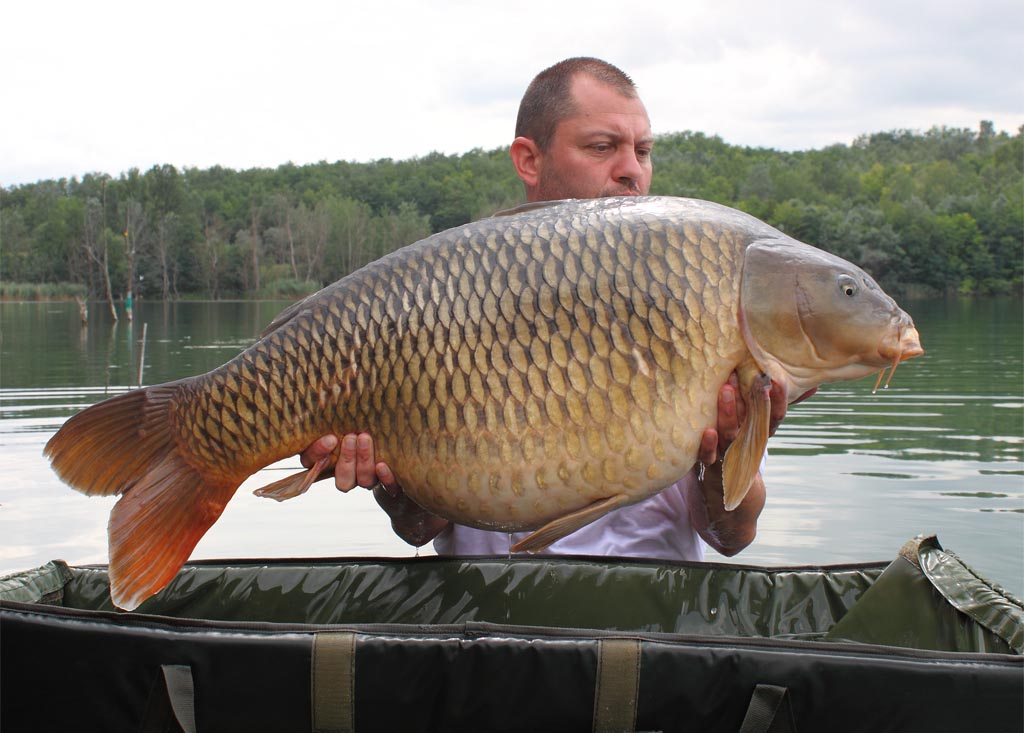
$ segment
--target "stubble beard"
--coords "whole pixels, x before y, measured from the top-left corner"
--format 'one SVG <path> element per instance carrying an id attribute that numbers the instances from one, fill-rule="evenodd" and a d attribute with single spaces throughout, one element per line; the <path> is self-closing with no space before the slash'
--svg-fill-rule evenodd
<path id="1" fill-rule="evenodd" d="M 585 199 L 620 196 L 638 196 L 644 194 L 638 182 L 634 180 L 627 183 L 620 183 L 596 190 L 588 190 L 580 186 L 578 182 L 548 171 L 541 173 L 538 189 L 542 200 Z"/>

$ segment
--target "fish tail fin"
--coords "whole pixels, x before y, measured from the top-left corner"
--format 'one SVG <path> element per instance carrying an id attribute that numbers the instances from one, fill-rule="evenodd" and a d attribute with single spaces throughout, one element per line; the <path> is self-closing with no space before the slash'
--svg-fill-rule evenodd
<path id="1" fill-rule="evenodd" d="M 216 520 L 244 477 L 233 477 L 216 470 L 200 470 L 187 460 L 174 433 L 173 408 L 179 395 L 180 382 L 132 391 L 92 406 L 73 416 L 49 441 L 44 450 L 57 474 L 75 489 L 91 495 L 123 495 L 112 510 L 108 526 L 112 601 L 119 607 L 130 611 L 170 582 L 203 535 Z"/>
<path id="2" fill-rule="evenodd" d="M 165 454 L 163 460 L 153 466 L 145 477 L 116 503 L 111 513 L 108 526 L 110 563 L 111 599 L 119 607 L 130 611 L 167 585 L 182 567 L 202 537 L 218 518 L 239 485 L 232 481 L 213 481 L 185 463 L 177 452 Z"/>

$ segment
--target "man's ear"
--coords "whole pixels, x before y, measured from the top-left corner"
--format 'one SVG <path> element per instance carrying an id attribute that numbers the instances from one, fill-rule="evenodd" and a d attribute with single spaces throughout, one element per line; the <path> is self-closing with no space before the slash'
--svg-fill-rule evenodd
<path id="1" fill-rule="evenodd" d="M 536 187 L 539 181 L 542 154 L 538 146 L 532 139 L 520 136 L 514 139 L 510 147 L 510 156 L 517 173 L 524 183 L 528 190 Z"/>

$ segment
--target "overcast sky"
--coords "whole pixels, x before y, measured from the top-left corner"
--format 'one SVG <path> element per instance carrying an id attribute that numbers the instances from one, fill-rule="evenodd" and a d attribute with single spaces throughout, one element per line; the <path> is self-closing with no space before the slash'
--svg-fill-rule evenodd
<path id="1" fill-rule="evenodd" d="M 684 0 L 644 2 L 556 0 L 495 3 L 477 0 L 221 1 L 139 2 L 45 0 L 41 2 L 6 2 L 0 13 L 0 186 L 106 171 L 111 174 L 168 163 L 181 167 L 274 167 L 287 162 L 393 159 L 504 146 L 511 140 L 518 101 L 534 73 L 556 61 L 572 55 L 594 55 L 613 62 L 635 78 L 657 133 L 691 130 L 720 136 L 728 143 L 796 150 L 852 142 L 859 134 L 902 128 L 924 131 L 935 125 L 972 128 L 984 119 L 1013 134 L 1024 122 L 1024 4 L 1019 0 L 971 0 L 916 2 L 893 0 L 782 0 L 775 2 Z"/>

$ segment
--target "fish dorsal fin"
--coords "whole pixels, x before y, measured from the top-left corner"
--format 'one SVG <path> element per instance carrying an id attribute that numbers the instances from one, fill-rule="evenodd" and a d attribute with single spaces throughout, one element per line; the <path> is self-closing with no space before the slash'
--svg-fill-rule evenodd
<path id="1" fill-rule="evenodd" d="M 309 296 L 287 307 L 278 314 L 269 325 L 265 327 L 259 335 L 260 338 L 264 338 L 284 325 L 293 319 L 301 312 L 306 309 L 308 300 L 314 296 Z"/>
<path id="2" fill-rule="evenodd" d="M 567 200 L 553 200 L 530 202 L 508 209 L 496 212 L 491 216 L 498 217 L 511 216 L 527 212 L 535 211 L 556 206 L 575 199 L 569 199 Z"/>
<path id="3" fill-rule="evenodd" d="M 732 511 L 742 503 L 759 468 L 769 439 L 771 408 L 770 397 L 771 379 L 751 360 L 740 367 L 738 371 L 742 393 L 747 407 L 745 420 L 740 427 L 739 435 L 726 452 L 723 465 L 724 505 L 726 510 Z"/>
<path id="4" fill-rule="evenodd" d="M 311 310 L 310 301 L 325 291 L 320 290 L 292 304 L 279 313 L 274 319 L 270 321 L 270 325 L 261 331 L 259 336 L 262 340 L 286 324 L 291 320 L 301 313 Z"/>

